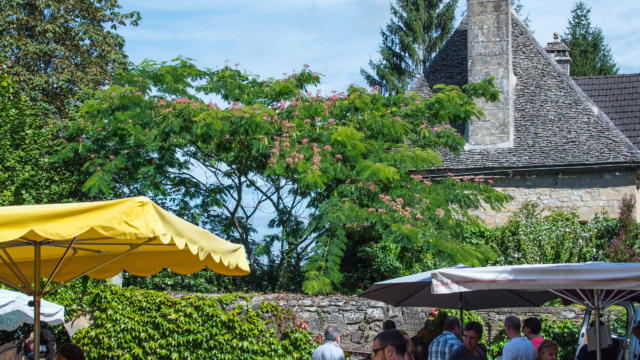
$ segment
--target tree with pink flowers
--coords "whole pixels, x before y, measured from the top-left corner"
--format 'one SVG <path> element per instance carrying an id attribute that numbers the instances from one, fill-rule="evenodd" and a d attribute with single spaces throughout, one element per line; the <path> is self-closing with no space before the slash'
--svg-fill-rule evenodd
<path id="1" fill-rule="evenodd" d="M 509 198 L 482 182 L 448 177 L 437 180 L 424 180 L 421 175 L 441 163 L 440 150 L 445 148 L 457 154 L 462 148 L 465 140 L 448 124 L 472 120 L 483 113 L 472 99 L 496 100 L 498 93 L 490 79 L 462 87 L 440 86 L 435 96 L 425 100 L 413 93 L 385 97 L 376 90 L 352 86 L 345 91 L 324 95 L 311 91 L 321 78 L 306 66 L 297 73 L 266 79 L 226 66 L 218 70 L 200 69 L 185 58 L 167 63 L 145 62 L 118 76 L 116 83 L 82 106 L 80 121 L 62 125 L 68 146 L 57 159 L 75 158 L 84 162 L 85 190 L 108 198 L 146 194 L 178 214 L 246 247 L 253 273 L 248 279 L 236 279 L 232 286 L 261 291 L 352 292 L 378 279 L 460 262 L 479 265 L 492 257 L 490 250 L 462 244 L 456 236 L 461 224 L 478 221 L 468 211 L 483 206 L 498 208 Z M 222 106 L 202 100 L 214 93 L 228 105 Z"/>

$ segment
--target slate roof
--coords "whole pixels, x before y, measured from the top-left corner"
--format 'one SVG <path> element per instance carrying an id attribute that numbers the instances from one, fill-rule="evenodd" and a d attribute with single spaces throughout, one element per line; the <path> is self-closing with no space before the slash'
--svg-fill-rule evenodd
<path id="1" fill-rule="evenodd" d="M 640 148 L 640 73 L 636 74 L 593 76 L 574 77 L 573 79 L 610 119 L 637 148 Z"/>
<path id="2" fill-rule="evenodd" d="M 444 164 L 437 169 L 455 173 L 492 171 L 498 169 L 509 169 L 566 167 L 640 164 L 640 153 L 578 86 L 555 62 L 538 43 L 518 17 L 512 14 L 512 58 L 513 70 L 516 80 L 514 108 L 514 146 L 509 148 L 477 149 L 464 151 L 457 157 L 445 151 L 442 156 Z M 431 86 L 440 83 L 462 85 L 467 82 L 467 28 L 464 20 L 435 57 L 427 69 L 426 76 L 417 80 L 413 87 L 416 92 L 424 96 L 431 94 Z"/>

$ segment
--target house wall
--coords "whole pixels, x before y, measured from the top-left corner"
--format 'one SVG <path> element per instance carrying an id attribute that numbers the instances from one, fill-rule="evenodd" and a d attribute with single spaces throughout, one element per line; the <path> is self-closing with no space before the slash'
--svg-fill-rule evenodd
<path id="1" fill-rule="evenodd" d="M 569 209 L 574 208 L 578 211 L 581 220 L 588 220 L 603 212 L 614 217 L 618 215 L 619 202 L 625 194 L 632 195 L 638 205 L 638 195 L 636 175 L 634 171 L 590 173 L 553 173 L 506 177 L 493 177 L 494 186 L 497 190 L 511 195 L 515 198 L 500 211 L 493 211 L 489 209 L 474 212 L 491 225 L 502 225 L 507 221 L 509 216 L 513 213 L 526 201 L 536 201 L 546 210 L 557 208 Z M 638 210 L 636 205 L 636 218 L 638 218 Z"/>

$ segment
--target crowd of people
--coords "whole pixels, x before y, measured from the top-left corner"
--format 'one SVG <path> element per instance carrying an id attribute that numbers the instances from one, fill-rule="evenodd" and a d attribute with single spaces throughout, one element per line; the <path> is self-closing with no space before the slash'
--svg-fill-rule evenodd
<path id="1" fill-rule="evenodd" d="M 443 331 L 435 337 L 428 332 L 428 322 L 414 337 L 410 337 L 407 333 L 396 328 L 395 323 L 391 320 L 383 321 L 383 330 L 373 338 L 371 349 L 371 359 L 380 360 L 487 360 L 487 349 L 481 342 L 483 334 L 483 327 L 479 322 L 473 321 L 466 323 L 463 328 L 461 320 L 454 316 L 448 316 L 443 323 Z M 504 323 L 504 329 L 509 340 L 502 349 L 501 360 L 557 360 L 559 348 L 558 343 L 552 340 L 546 340 L 540 335 L 541 329 L 541 323 L 540 319 L 532 317 L 526 319 L 522 324 L 519 318 L 515 316 L 506 316 Z M 325 332 L 325 343 L 317 348 L 313 353 L 312 360 L 344 360 L 344 354 L 340 346 L 340 331 L 334 326 L 329 326 Z"/>
<path id="2" fill-rule="evenodd" d="M 81 348 L 74 344 L 70 343 L 66 343 L 59 347 L 57 346 L 56 339 L 52 331 L 48 329 L 42 329 L 40 333 L 40 359 L 53 360 L 85 360 L 85 355 Z M 10 342 L 0 346 L 0 360 L 32 360 L 35 356 L 34 336 L 33 332 L 27 338 Z"/>

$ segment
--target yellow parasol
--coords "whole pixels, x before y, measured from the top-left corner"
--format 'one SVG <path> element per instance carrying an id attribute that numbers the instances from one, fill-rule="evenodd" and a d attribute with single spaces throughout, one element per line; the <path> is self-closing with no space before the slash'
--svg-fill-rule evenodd
<path id="1" fill-rule="evenodd" d="M 181 274 L 189 274 L 206 267 L 220 274 L 241 276 L 250 273 L 244 248 L 240 245 L 228 242 L 166 211 L 144 196 L 110 201 L 63 204 L 13 206 L 0 207 L 0 278 L 0 282 L 10 287 L 34 297 L 34 320 L 35 350 L 39 350 L 40 321 L 40 298 L 54 291 L 65 284 L 84 275 L 99 279 L 111 278 L 124 270 L 134 275 L 145 276 L 154 274 L 165 268 Z M 39 280 L 42 275 L 48 280 L 42 287 Z"/>

